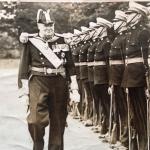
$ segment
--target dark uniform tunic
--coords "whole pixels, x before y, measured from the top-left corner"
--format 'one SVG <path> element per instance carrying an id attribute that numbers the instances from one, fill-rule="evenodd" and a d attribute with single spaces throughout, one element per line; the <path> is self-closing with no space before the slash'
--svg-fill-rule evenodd
<path id="1" fill-rule="evenodd" d="M 110 46 L 110 41 L 106 36 L 104 39 L 100 40 L 99 41 L 95 50 L 94 59 L 95 63 L 100 62 L 104 62 L 104 64 L 102 65 L 96 65 L 94 64 L 94 87 L 95 97 L 97 102 L 96 108 L 98 114 L 99 112 L 98 118 L 100 122 L 101 127 L 102 126 L 101 130 L 101 134 L 105 134 L 106 133 L 108 129 L 109 111 L 109 105 L 110 101 L 108 93 L 108 62 Z"/>
<path id="2" fill-rule="evenodd" d="M 149 32 L 143 26 L 137 25 L 139 26 L 134 27 L 128 32 L 126 40 L 126 49 L 125 54 L 126 58 L 126 62 L 123 80 L 122 84 L 123 86 L 128 88 L 129 92 L 130 102 L 130 106 L 131 106 L 130 110 L 133 114 L 131 122 L 131 126 L 133 131 L 136 131 L 133 133 L 137 133 L 139 138 L 139 149 L 144 150 L 146 150 L 147 141 L 146 136 L 146 130 L 147 132 L 146 123 L 146 107 L 145 88 L 145 82 L 146 84 L 145 75 L 145 69 L 144 65 L 147 65 L 147 60 L 149 37 Z M 137 58 L 141 58 L 144 62 L 136 62 Z M 135 61 L 131 63 L 128 61 L 133 57 Z M 134 138 L 131 139 L 134 139 L 136 135 L 133 135 Z"/>
<path id="3" fill-rule="evenodd" d="M 141 57 L 142 59 L 142 54 L 146 64 L 147 62 L 148 52 L 149 34 L 149 33 L 144 27 L 140 26 L 139 27 L 135 27 L 135 29 L 130 30 L 127 35 L 126 43 L 125 58 L 136 58 Z M 140 63 L 135 63 L 126 65 L 125 71 L 124 73 L 124 77 L 122 82 L 122 86 L 127 87 L 141 87 L 145 86 L 145 69 L 143 64 L 142 62 Z"/>
<path id="4" fill-rule="evenodd" d="M 48 45 L 55 53 L 60 59 L 63 59 L 63 63 L 62 67 L 66 68 L 66 77 L 58 73 L 58 74 L 43 72 L 34 71 L 31 69 L 32 67 L 41 68 L 49 68 L 54 69 L 54 67 L 42 53 L 29 41 L 24 45 L 25 47 L 22 52 L 19 71 L 19 84 L 21 79 L 29 79 L 30 76 L 29 85 L 29 108 L 30 112 L 27 119 L 28 121 L 28 128 L 34 143 L 33 150 L 43 150 L 44 144 L 44 139 L 43 139 L 45 132 L 45 128 L 49 123 L 50 119 L 50 129 L 48 149 L 51 150 L 63 150 L 63 137 L 65 126 L 67 114 L 67 110 L 68 90 L 67 80 L 70 76 L 75 74 L 75 68 L 71 53 L 68 48 L 68 45 L 66 45 L 63 38 L 57 38 L 53 42 L 49 42 Z M 57 47 L 64 47 L 69 50 L 60 49 Z M 21 84 L 18 85 L 21 87 Z M 40 37 L 35 37 L 38 38 Z"/>
<path id="5" fill-rule="evenodd" d="M 77 45 L 73 45 L 71 49 L 72 49 L 72 54 L 73 60 L 75 64 L 76 71 L 77 79 L 80 79 L 80 73 L 79 60 L 79 54 L 80 48 L 78 43 Z"/>
<path id="6" fill-rule="evenodd" d="M 95 50 L 97 46 L 97 40 L 94 41 L 89 44 L 91 44 L 89 48 L 88 49 L 87 56 L 88 70 L 88 81 L 93 82 L 94 80 L 94 75 L 93 71 L 94 59 Z"/>
<path id="7" fill-rule="evenodd" d="M 111 45 L 111 48 L 109 54 L 110 65 L 109 74 L 109 84 L 112 85 L 113 85 L 113 94 L 116 96 L 112 96 L 113 98 L 113 123 L 112 136 L 112 140 L 111 142 L 115 143 L 116 141 L 120 139 L 123 145 L 124 144 L 126 146 L 128 145 L 128 141 L 127 118 L 127 107 L 125 93 L 123 88 L 121 88 L 121 84 L 123 76 L 124 68 L 124 54 L 126 43 L 126 32 L 124 31 L 125 32 L 120 32 L 116 37 Z M 119 117 L 120 115 L 121 123 L 121 124 L 119 122 Z M 120 129 L 121 131 L 121 138 L 120 135 Z M 120 124 L 120 126 L 118 125 Z"/>
<path id="8" fill-rule="evenodd" d="M 81 45 L 79 55 L 80 69 L 80 79 L 88 79 L 88 74 L 87 59 L 87 55 L 88 49 L 90 46 L 90 42 L 89 41 L 83 42 L 78 45 Z M 83 64 L 84 63 L 86 64 Z"/>
<path id="9" fill-rule="evenodd" d="M 102 65 L 94 66 L 94 82 L 95 86 L 97 84 L 108 84 L 108 66 L 109 54 L 110 44 L 110 40 L 108 38 L 104 38 L 106 39 L 101 40 L 97 46 L 97 48 L 95 50 L 94 60 L 95 62 L 99 61 L 103 61 L 107 64 L 106 65 Z"/>
<path id="10" fill-rule="evenodd" d="M 124 40 L 126 40 L 126 36 L 124 32 L 123 34 L 122 31 L 114 40 L 111 46 L 111 48 L 109 54 L 109 60 L 112 61 L 110 60 L 122 61 L 122 64 L 112 65 L 110 63 L 110 68 L 109 72 L 110 70 L 109 75 L 110 73 L 109 80 L 109 84 L 112 85 L 121 85 L 122 80 L 123 76 L 124 68 L 124 53 L 126 41 Z"/>

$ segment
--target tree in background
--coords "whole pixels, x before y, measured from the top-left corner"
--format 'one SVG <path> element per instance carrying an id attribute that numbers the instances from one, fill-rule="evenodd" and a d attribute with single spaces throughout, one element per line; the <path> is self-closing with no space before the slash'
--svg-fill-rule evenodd
<path id="1" fill-rule="evenodd" d="M 92 21 L 96 22 L 96 17 L 103 17 L 111 21 L 113 19 L 115 10 L 118 9 L 126 10 L 128 5 L 128 3 L 119 3 L 115 2 L 103 3 L 46 3 L 48 2 L 42 3 L 25 2 L 23 3 L 16 3 L 15 7 L 12 7 L 12 12 L 15 13 L 15 17 L 13 19 L 9 19 L 3 18 L 3 20 L 1 20 L 0 29 L 1 42 L 0 43 L 0 52 L 7 50 L 19 49 L 19 47 L 18 38 L 21 32 L 25 32 L 34 33 L 38 31 L 37 29 L 36 22 L 36 14 L 38 9 L 50 9 L 52 14 L 52 19 L 54 19 L 55 23 L 55 29 L 57 33 L 72 32 L 73 32 L 74 27 L 75 28 L 80 30 L 80 26 L 84 25 L 88 27 L 89 22 Z M 0 10 L 4 9 L 3 4 L 1 1 L 0 6 Z M 3 42 L 4 44 L 1 43 Z"/>

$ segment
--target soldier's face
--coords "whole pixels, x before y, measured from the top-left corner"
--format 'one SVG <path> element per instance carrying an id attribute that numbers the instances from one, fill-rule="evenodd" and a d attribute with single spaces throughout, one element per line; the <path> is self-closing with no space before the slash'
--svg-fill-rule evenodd
<path id="1" fill-rule="evenodd" d="M 47 40 L 51 39 L 54 35 L 54 24 L 49 25 L 41 24 L 39 22 L 38 27 L 39 31 L 42 36 L 42 39 L 43 37 L 46 41 Z"/>
<path id="2" fill-rule="evenodd" d="M 114 22 L 114 30 L 116 31 L 121 28 L 126 26 L 126 22 L 124 22 L 120 20 L 121 21 Z"/>
<path id="3" fill-rule="evenodd" d="M 87 33 L 88 34 L 83 34 L 79 37 L 81 37 L 81 40 L 85 41 L 89 39 L 90 39 L 90 35 Z"/>
<path id="4" fill-rule="evenodd" d="M 132 13 L 128 15 L 127 20 L 127 24 L 131 24 L 131 25 L 139 22 L 142 16 L 141 14 L 133 13 Z"/>
<path id="5" fill-rule="evenodd" d="M 103 27 L 100 27 L 94 30 L 93 39 L 98 38 L 98 37 L 101 33 L 103 29 Z"/>

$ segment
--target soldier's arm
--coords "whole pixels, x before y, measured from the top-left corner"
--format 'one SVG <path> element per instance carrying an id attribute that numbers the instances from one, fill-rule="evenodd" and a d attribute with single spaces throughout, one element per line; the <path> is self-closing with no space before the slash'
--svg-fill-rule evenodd
<path id="1" fill-rule="evenodd" d="M 20 63 L 19 67 L 18 80 L 18 87 L 21 88 L 22 88 L 23 85 L 22 80 L 28 80 L 29 76 L 29 72 L 30 60 L 30 46 L 29 42 L 25 44 L 24 43 L 24 47 L 21 53 Z"/>
<path id="2" fill-rule="evenodd" d="M 73 59 L 72 54 L 70 47 L 69 48 L 69 49 L 66 54 L 67 64 L 66 62 L 66 67 L 68 76 L 71 76 L 76 75 L 75 66 Z"/>
<path id="3" fill-rule="evenodd" d="M 144 62 L 147 67 L 148 65 L 148 60 L 147 62 L 148 54 L 148 49 L 150 36 L 150 32 L 149 31 L 145 29 L 146 30 L 142 30 L 140 33 L 139 38 L 139 42 L 141 49 L 142 57 L 144 58 Z"/>
<path id="4" fill-rule="evenodd" d="M 111 47 L 111 44 L 109 39 L 108 39 L 105 44 L 103 48 L 104 50 L 106 60 L 110 59 L 109 58 L 109 51 Z M 108 63 L 108 62 L 107 61 L 107 63 Z"/>

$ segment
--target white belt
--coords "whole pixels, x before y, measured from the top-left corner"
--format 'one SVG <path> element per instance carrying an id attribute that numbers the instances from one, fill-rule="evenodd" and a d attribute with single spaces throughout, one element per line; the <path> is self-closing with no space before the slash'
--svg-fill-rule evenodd
<path id="1" fill-rule="evenodd" d="M 124 64 L 123 60 L 109 60 L 110 65 L 119 65 Z"/>
<path id="2" fill-rule="evenodd" d="M 60 68 L 56 69 L 46 68 L 47 67 L 41 68 L 35 67 L 31 67 L 31 70 L 34 71 L 43 73 L 48 74 L 52 74 L 65 73 L 65 68 Z"/>
<path id="3" fill-rule="evenodd" d="M 94 66 L 97 66 L 106 65 L 106 62 L 104 61 L 95 61 L 94 64 Z"/>
<path id="4" fill-rule="evenodd" d="M 88 62 L 88 66 L 94 66 L 94 62 Z"/>
<path id="5" fill-rule="evenodd" d="M 88 65 L 87 64 L 87 62 L 80 62 L 80 66 Z"/>
<path id="6" fill-rule="evenodd" d="M 74 64 L 76 65 L 74 66 L 80 66 L 80 63 L 78 62 Z"/>
<path id="7" fill-rule="evenodd" d="M 137 63 L 143 62 L 143 58 L 141 57 L 137 58 L 129 58 L 125 59 L 125 62 L 126 64 Z"/>

